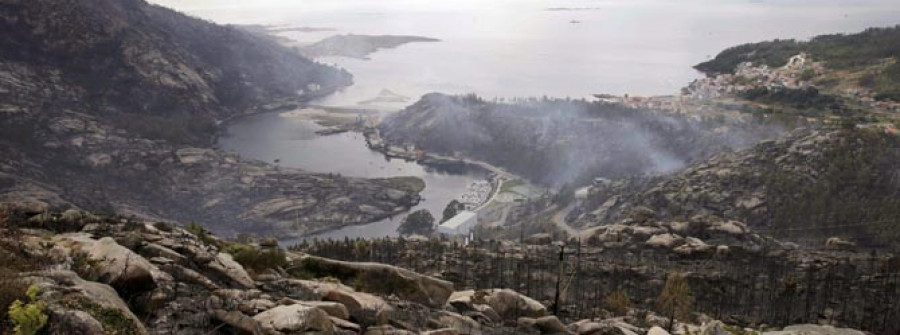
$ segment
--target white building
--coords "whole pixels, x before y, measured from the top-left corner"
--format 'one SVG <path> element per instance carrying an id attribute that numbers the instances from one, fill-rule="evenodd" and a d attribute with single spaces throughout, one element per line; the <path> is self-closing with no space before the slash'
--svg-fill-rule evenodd
<path id="1" fill-rule="evenodd" d="M 574 192 L 575 199 L 580 200 L 584 200 L 588 198 L 590 194 L 590 186 L 586 187 L 583 187 L 576 190 Z"/>
<path id="2" fill-rule="evenodd" d="M 450 235 L 464 235 L 469 233 L 477 224 L 477 213 L 469 211 L 461 211 L 456 215 L 438 226 L 438 233 Z"/>

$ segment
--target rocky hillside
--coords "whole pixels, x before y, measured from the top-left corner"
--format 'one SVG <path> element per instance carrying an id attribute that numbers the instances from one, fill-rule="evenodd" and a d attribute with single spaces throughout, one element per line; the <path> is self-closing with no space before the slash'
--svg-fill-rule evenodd
<path id="1" fill-rule="evenodd" d="M 615 183 L 594 188 L 576 225 L 593 226 L 630 218 L 648 211 L 663 218 L 686 221 L 697 216 L 709 216 L 744 222 L 752 229 L 806 245 L 822 247 L 830 237 L 840 237 L 866 247 L 897 250 L 897 235 L 900 231 L 900 197 L 900 183 L 898 177 L 900 162 L 900 138 L 880 126 L 856 127 L 849 125 L 843 129 L 799 130 L 779 140 L 763 141 L 746 150 L 720 154 L 670 177 L 631 183 Z"/>
<path id="2" fill-rule="evenodd" d="M 44 109 L 85 108 L 89 114 L 101 117 L 142 136 L 191 143 L 210 143 L 214 122 L 244 111 L 269 100 L 299 93 L 307 97 L 327 93 L 350 83 L 350 74 L 308 60 L 271 40 L 260 38 L 237 28 L 212 24 L 162 7 L 150 5 L 142 0 L 38 1 L 8 0 L 0 8 L 0 28 L 5 32 L 0 39 L 0 59 L 2 63 L 7 109 L 24 109 L 39 113 L 49 113 Z"/>
<path id="3" fill-rule="evenodd" d="M 572 322 L 588 318 L 608 318 L 624 314 L 629 323 L 644 326 L 656 317 L 642 314 L 638 310 L 660 311 L 659 299 L 673 273 L 682 273 L 691 291 L 688 309 L 744 328 L 777 327 L 806 322 L 858 327 L 879 334 L 888 334 L 897 330 L 896 323 L 883 321 L 900 316 L 900 308 L 892 297 L 897 294 L 898 258 L 888 255 L 853 251 L 840 244 L 831 250 L 803 250 L 790 243 L 781 243 L 764 234 L 754 233 L 740 222 L 698 217 L 688 221 L 667 221 L 647 213 L 627 223 L 595 227 L 567 240 L 563 248 L 546 233 L 526 237 L 522 243 L 477 238 L 466 245 L 432 239 L 400 239 L 308 241 L 297 246 L 295 250 L 348 261 L 388 263 L 435 275 L 451 281 L 458 287 L 469 287 L 478 290 L 506 287 L 519 291 L 547 306 L 563 321 Z M 637 312 L 625 313 L 623 304 Z"/>
<path id="4" fill-rule="evenodd" d="M 27 324 L 47 334 L 463 334 L 669 334 L 662 327 L 674 329 L 676 334 L 743 334 L 747 331 L 701 315 L 678 314 L 677 325 L 669 326 L 668 319 L 651 312 L 630 308 L 627 301 L 617 311 L 625 316 L 583 319 L 567 324 L 539 302 L 508 288 L 467 290 L 445 280 L 384 264 L 339 261 L 280 249 L 272 239 L 241 243 L 220 240 L 194 224 L 185 229 L 168 222 L 135 220 L 119 216 L 103 216 L 74 210 L 38 213 L 5 205 L 0 213 L 0 304 L 7 306 L 16 300 L 28 307 L 28 312 L 2 309 L 0 331 Z M 772 334 L 804 334 L 810 331 L 854 335 L 863 333 L 829 326 L 797 325 Z"/>
<path id="5" fill-rule="evenodd" d="M 246 232 L 303 234 L 381 219 L 401 212 L 418 202 L 422 182 L 410 179 L 364 180 L 284 169 L 211 150 L 221 121 L 245 113 L 294 106 L 311 97 L 330 92 L 351 82 L 347 73 L 315 63 L 272 41 L 231 27 L 216 25 L 138 0 L 40 1 L 3 1 L 0 10 L 0 120 L 0 201 L 31 205 L 36 209 L 69 208 L 201 222 L 222 233 Z"/>
<path id="6" fill-rule="evenodd" d="M 457 153 L 493 164 L 541 183 L 556 186 L 569 182 L 586 182 L 596 177 L 612 178 L 632 175 L 669 173 L 680 170 L 691 162 L 725 150 L 748 146 L 759 140 L 776 136 L 782 129 L 746 117 L 713 117 L 691 116 L 655 110 L 631 108 L 611 103 L 556 99 L 525 99 L 508 102 L 489 102 L 474 96 L 451 96 L 430 93 L 416 103 L 385 120 L 380 127 L 382 136 L 391 144 L 411 143 L 424 150 L 446 154 Z"/>

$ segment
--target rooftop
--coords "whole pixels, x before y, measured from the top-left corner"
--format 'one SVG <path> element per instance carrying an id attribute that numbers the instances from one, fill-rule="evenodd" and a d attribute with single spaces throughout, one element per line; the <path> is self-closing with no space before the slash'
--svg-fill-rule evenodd
<path id="1" fill-rule="evenodd" d="M 440 225 L 440 226 L 445 227 L 452 229 L 455 229 L 466 222 L 476 217 L 478 215 L 474 212 L 470 211 L 462 211 L 450 219 Z"/>

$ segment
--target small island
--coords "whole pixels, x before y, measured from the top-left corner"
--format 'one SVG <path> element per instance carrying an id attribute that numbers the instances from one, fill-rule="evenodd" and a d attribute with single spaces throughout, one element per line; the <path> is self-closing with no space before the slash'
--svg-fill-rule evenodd
<path id="1" fill-rule="evenodd" d="M 337 35 L 326 38 L 318 42 L 305 46 L 299 48 L 304 55 L 311 58 L 316 58 L 332 56 L 339 56 L 362 59 L 367 59 L 368 55 L 382 49 L 389 49 L 398 47 L 404 44 L 418 42 L 439 42 L 439 39 L 418 36 L 404 35 L 362 35 L 349 34 L 345 35 Z"/>

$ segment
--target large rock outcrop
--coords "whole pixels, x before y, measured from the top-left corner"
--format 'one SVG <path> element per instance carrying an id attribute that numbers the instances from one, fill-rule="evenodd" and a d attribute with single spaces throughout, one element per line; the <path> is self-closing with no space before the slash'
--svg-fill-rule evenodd
<path id="1" fill-rule="evenodd" d="M 539 318 L 549 315 L 547 309 L 539 302 L 531 298 L 509 289 L 491 289 L 489 290 L 470 290 L 454 292 L 449 299 L 449 303 L 455 306 L 460 305 L 487 305 L 500 316 L 503 320 L 515 320 L 520 317 Z"/>
<path id="2" fill-rule="evenodd" d="M 367 292 L 383 294 L 393 294 L 402 299 L 416 302 L 433 307 L 439 307 L 444 305 L 453 292 L 453 284 L 447 281 L 423 275 L 398 267 L 375 263 L 358 263 L 338 261 L 319 257 L 308 256 L 299 260 L 299 267 L 303 270 L 315 274 L 331 274 L 345 283 L 357 283 L 359 289 Z"/>

